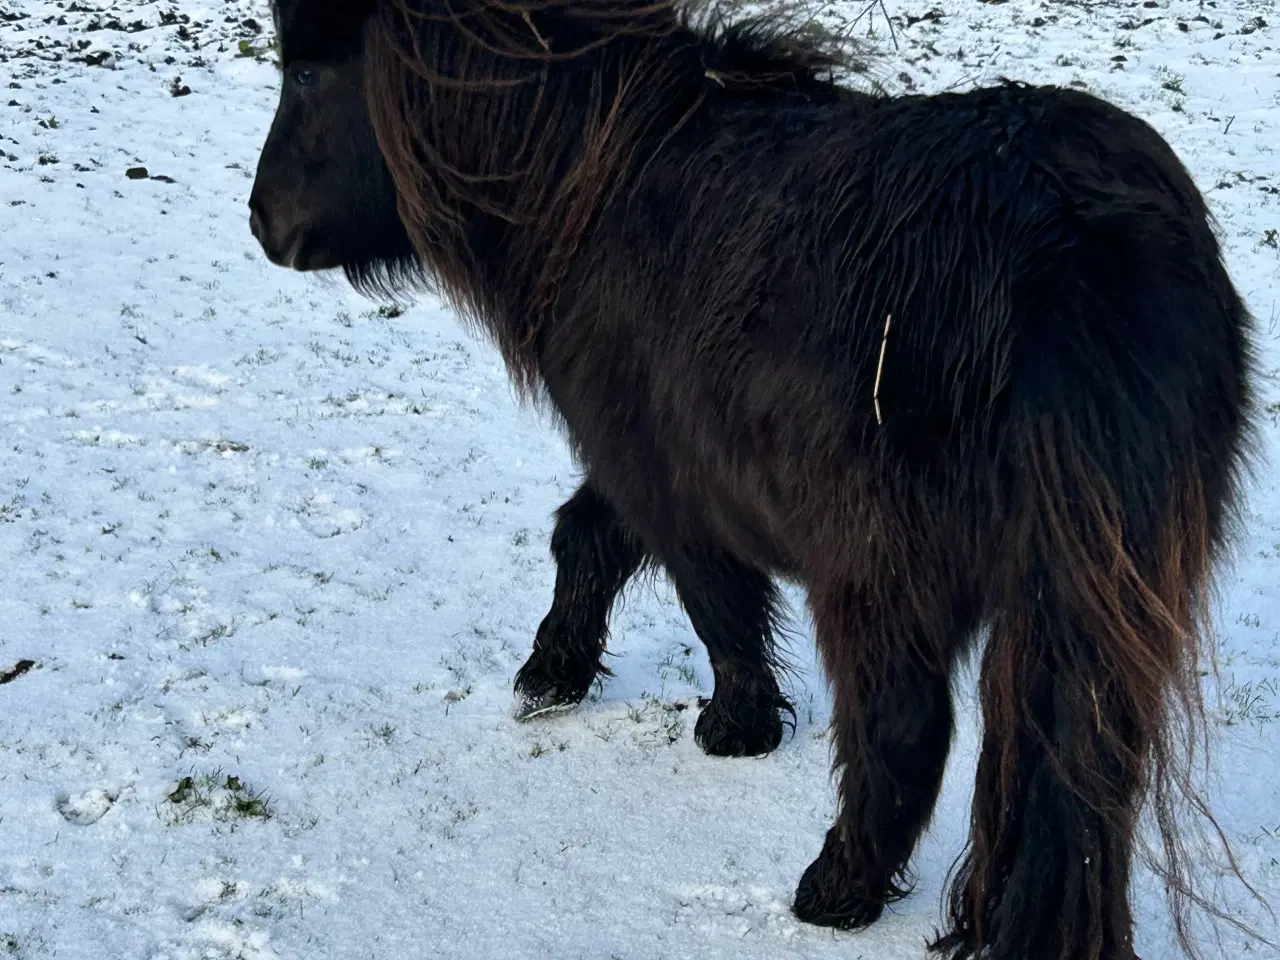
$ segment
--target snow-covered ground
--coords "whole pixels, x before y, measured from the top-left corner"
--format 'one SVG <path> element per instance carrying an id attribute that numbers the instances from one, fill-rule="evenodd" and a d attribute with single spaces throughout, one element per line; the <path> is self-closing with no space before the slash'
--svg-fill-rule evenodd
<path id="1" fill-rule="evenodd" d="M 335 281 L 295 275 L 268 265 L 248 232 L 246 197 L 276 97 L 277 72 L 259 51 L 271 30 L 262 0 L 6 1 L 0 5 L 0 674 L 0 957 L 43 958 L 592 958 L 923 958 L 947 868 L 962 846 L 976 742 L 971 676 L 962 685 L 963 717 L 939 812 L 918 856 L 919 891 L 865 933 L 837 934 L 796 923 L 787 904 L 835 809 L 828 769 L 827 695 L 800 615 L 797 733 L 764 760 L 712 760 L 691 739 L 698 695 L 711 692 L 706 658 L 666 585 L 635 589 L 614 621 L 615 678 L 577 712 L 525 726 L 509 720 L 511 679 L 551 598 L 550 513 L 575 485 L 575 469 L 550 422 L 516 404 L 494 349 L 472 339 L 438 303 L 379 310 Z M 1267 462 L 1250 492 L 1248 531 L 1222 581 L 1220 686 L 1208 679 L 1216 733 L 1213 803 L 1251 881 L 1270 897 L 1280 891 L 1280 306 L 1280 12 L 1272 0 L 1094 2 L 850 0 L 827 9 L 885 50 L 876 74 L 894 89 L 940 90 L 1003 76 L 1084 85 L 1149 119 L 1185 158 L 1221 221 L 1234 276 L 1259 319 Z M 1158 886 L 1144 874 L 1136 892 L 1144 957 L 1168 957 L 1173 943 Z M 1256 905 L 1228 885 L 1219 896 L 1274 936 Z M 1229 956 L 1252 949 L 1228 930 Z"/>

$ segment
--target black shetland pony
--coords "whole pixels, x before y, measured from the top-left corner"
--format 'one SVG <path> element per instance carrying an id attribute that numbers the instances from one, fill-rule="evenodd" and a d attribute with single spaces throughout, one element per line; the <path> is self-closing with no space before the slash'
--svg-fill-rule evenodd
<path id="1" fill-rule="evenodd" d="M 553 604 L 516 679 L 523 717 L 577 703 L 600 674 L 612 601 L 642 566 L 657 565 L 670 577 L 714 668 L 715 693 L 696 723 L 696 741 L 711 755 L 762 754 L 778 746 L 790 708 L 776 681 L 777 576 L 805 584 L 833 697 L 840 813 L 794 896 L 798 918 L 847 929 L 871 923 L 909 888 L 908 859 L 934 808 L 952 735 L 951 672 L 983 626 L 991 628 L 980 671 L 984 730 L 968 848 L 953 882 L 945 928 L 933 948 L 953 960 L 1133 960 L 1128 891 L 1140 808 L 1152 802 L 1183 947 L 1190 887 L 1173 812 L 1188 786 L 1188 735 L 1201 716 L 1197 671 L 1211 564 L 1229 533 L 1251 427 L 1250 319 L 1226 272 L 1202 197 L 1170 147 L 1145 123 L 1085 93 L 1009 83 L 965 93 L 894 98 L 857 93 L 830 80 L 840 56 L 765 21 L 697 26 L 669 0 L 277 0 L 284 87 L 250 201 L 252 229 L 271 261 L 305 271 L 340 267 L 365 292 L 436 288 L 499 344 L 516 384 L 554 407 L 586 472 L 584 484 L 560 510 L 551 544 L 558 571 Z"/>

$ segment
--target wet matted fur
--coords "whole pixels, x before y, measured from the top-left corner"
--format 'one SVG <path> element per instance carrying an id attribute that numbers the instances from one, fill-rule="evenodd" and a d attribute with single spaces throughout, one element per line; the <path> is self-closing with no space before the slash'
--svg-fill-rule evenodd
<path id="1" fill-rule="evenodd" d="M 795 893 L 799 918 L 839 927 L 864 926 L 909 890 L 908 860 L 933 811 L 952 735 L 951 673 L 984 625 L 991 627 L 979 679 L 984 725 L 970 835 L 935 949 L 956 960 L 1128 960 L 1134 956 L 1128 891 L 1139 813 L 1148 801 L 1164 845 L 1163 869 L 1183 947 L 1191 885 L 1174 811 L 1183 799 L 1208 816 L 1190 787 L 1211 568 L 1229 534 L 1252 427 L 1250 320 L 1227 274 L 1203 199 L 1170 147 L 1146 123 L 1084 92 L 1008 83 L 965 93 L 902 97 L 868 95 L 831 83 L 830 71 L 849 65 L 837 50 L 768 20 L 694 23 L 666 0 L 281 0 L 276 10 L 285 86 L 251 199 L 255 232 L 274 261 L 309 270 L 340 266 L 361 290 L 436 288 L 500 347 L 515 382 L 558 416 L 587 477 L 559 512 L 551 545 L 558 568 L 554 599 L 516 681 L 525 716 L 578 703 L 601 672 L 610 608 L 625 584 L 646 565 L 666 571 L 711 659 L 716 689 L 694 732 L 708 753 L 741 756 L 775 749 L 790 709 L 777 684 L 778 576 L 805 584 L 833 697 L 839 815 Z"/>

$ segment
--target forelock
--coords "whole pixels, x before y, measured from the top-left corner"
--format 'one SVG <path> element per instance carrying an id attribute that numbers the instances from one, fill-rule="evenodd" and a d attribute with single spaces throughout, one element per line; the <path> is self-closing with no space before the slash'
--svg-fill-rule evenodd
<path id="1" fill-rule="evenodd" d="M 273 0 L 271 10 L 282 64 L 300 60 L 339 61 L 358 55 L 361 49 L 363 24 L 374 8 L 376 0 Z"/>

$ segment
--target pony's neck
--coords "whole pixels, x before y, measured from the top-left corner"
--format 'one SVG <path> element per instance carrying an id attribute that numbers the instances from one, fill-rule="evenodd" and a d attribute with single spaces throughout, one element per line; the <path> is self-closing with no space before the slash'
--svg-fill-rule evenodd
<path id="1" fill-rule="evenodd" d="M 453 301 L 488 327 L 532 325 L 555 298 L 574 250 L 602 203 L 697 106 L 706 88 L 696 35 L 681 26 L 667 2 L 643 6 L 627 0 L 548 0 L 525 7 L 461 2 L 459 11 L 427 18 L 412 11 L 413 0 L 384 0 L 366 35 L 369 104 L 380 145 L 396 183 L 410 236 Z M 494 329 L 501 341 L 533 334 Z"/>

